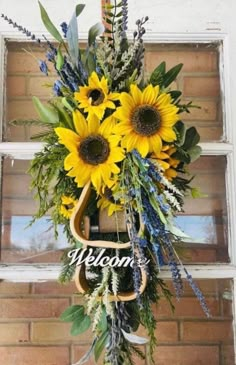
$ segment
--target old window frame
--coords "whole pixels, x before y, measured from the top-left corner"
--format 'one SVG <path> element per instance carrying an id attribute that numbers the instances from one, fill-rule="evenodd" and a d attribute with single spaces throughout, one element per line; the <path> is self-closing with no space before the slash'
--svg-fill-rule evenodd
<path id="1" fill-rule="evenodd" d="M 236 118 L 236 110 L 234 106 L 234 95 L 236 95 L 236 80 L 234 68 L 236 61 L 236 51 L 233 47 L 236 42 L 236 25 L 231 15 L 236 8 L 235 0 L 227 0 L 225 4 L 218 0 L 208 0 L 207 5 L 204 0 L 198 0 L 198 20 L 196 24 L 194 9 L 196 9 L 196 1 L 181 0 L 181 6 L 174 0 L 169 0 L 168 5 L 170 22 L 168 24 L 151 22 L 146 37 L 146 42 L 151 44 L 160 43 L 180 43 L 201 44 L 220 42 L 220 74 L 224 130 L 226 142 L 217 142 L 201 143 L 202 155 L 224 156 L 227 158 L 226 187 L 228 222 L 228 245 L 230 260 L 229 264 L 203 264 L 185 265 L 195 279 L 233 279 L 233 305 L 234 319 L 236 315 L 236 223 L 236 202 L 235 198 L 236 184 L 236 128 L 235 124 Z M 15 282 L 34 282 L 52 280 L 57 280 L 61 266 L 57 264 L 8 264 L 0 263 L 0 279 Z M 18 41 L 25 40 L 23 36 L 6 24 L 0 23 L 0 121 L 4 124 L 5 94 L 6 52 L 6 40 Z M 0 156 L 10 156 L 16 159 L 31 159 L 35 152 L 41 149 L 42 143 L 24 142 L 0 142 Z M 130 12 L 131 16 L 130 24 L 134 24 L 134 20 L 140 12 L 143 16 L 142 0 L 130 1 L 131 6 Z M 88 0 L 87 4 L 93 24 L 101 14 L 99 1 L 99 11 L 92 0 Z M 34 32 L 38 37 L 44 31 L 38 20 L 35 26 L 35 19 L 27 19 L 27 28 L 33 27 Z M 57 6 L 58 2 L 54 0 L 50 0 L 50 12 L 55 7 L 55 13 L 59 19 L 63 17 L 64 9 Z M 24 7 L 33 7 L 31 11 L 37 14 L 38 10 L 26 0 L 21 0 L 21 8 L 19 19 L 26 19 L 23 13 Z M 13 18 L 17 13 L 9 10 L 13 7 L 12 0 L 10 5 L 4 0 L 3 7 Z M 86 21 L 81 30 L 81 40 L 86 40 L 88 25 Z M 169 269 L 164 267 L 159 277 L 170 278 Z M 149 0 L 148 8 L 152 12 L 152 8 L 158 5 L 155 0 Z M 159 15 L 161 17 L 167 6 L 159 3 Z M 181 22 L 175 17 L 175 13 L 182 16 Z M 75 4 L 74 0 L 70 0 L 70 10 Z M 226 8 L 225 12 L 220 13 L 222 6 Z M 234 331 L 236 339 L 236 329 L 234 324 Z M 132 7 L 136 7 L 133 15 Z"/>

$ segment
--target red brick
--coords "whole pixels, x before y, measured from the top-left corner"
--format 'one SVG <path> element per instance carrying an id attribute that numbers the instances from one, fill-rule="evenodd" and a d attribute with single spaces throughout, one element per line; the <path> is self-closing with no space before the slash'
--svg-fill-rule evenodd
<path id="1" fill-rule="evenodd" d="M 41 77 L 30 77 L 28 87 L 28 95 L 31 96 L 40 96 L 45 98 L 52 96 L 53 96 L 52 88 L 54 83 L 55 78 L 43 76 Z"/>
<path id="2" fill-rule="evenodd" d="M 232 345 L 225 345 L 223 346 L 222 347 L 222 365 L 235 365 L 235 355 L 234 346 Z"/>
<path id="3" fill-rule="evenodd" d="M 91 340 L 92 336 L 91 331 L 87 331 L 80 335 L 76 336 L 70 336 L 71 323 L 55 322 L 36 322 L 32 324 L 32 341 L 34 342 L 49 343 L 47 342 L 55 343 L 68 342 L 87 343 Z"/>
<path id="4" fill-rule="evenodd" d="M 39 347 L 33 346 L 15 347 L 0 347 L 0 356 L 2 365 L 70 365 L 69 356 L 69 350 L 66 346 L 61 347 L 57 346 L 51 347 Z"/>
<path id="5" fill-rule="evenodd" d="M 3 319 L 12 318 L 57 318 L 68 305 L 69 307 L 69 299 L 62 299 L 54 298 L 56 299 L 49 298 L 45 299 L 37 298 L 27 299 L 29 298 L 13 299 L 8 299 L 2 298 L 0 301 L 0 318 L 5 318 Z"/>
<path id="6" fill-rule="evenodd" d="M 145 65 L 148 72 L 152 72 L 161 62 L 165 61 L 168 69 L 173 68 L 176 64 L 183 63 L 184 65 L 182 69 L 183 72 L 211 72 L 217 71 L 218 65 L 218 57 L 216 52 L 212 51 L 179 51 L 177 48 L 175 51 L 165 50 L 167 51 L 162 51 L 159 49 L 155 51 L 156 46 L 153 46 L 154 50 L 152 51 L 147 50 L 145 54 Z"/>
<path id="7" fill-rule="evenodd" d="M 37 60 L 33 57 L 25 52 L 20 51 L 22 52 L 10 52 L 8 53 L 7 64 L 7 70 L 8 74 L 17 73 L 27 73 L 25 74 L 37 73 L 41 74 Z M 34 56 L 39 59 L 45 59 L 45 56 L 44 52 L 34 52 Z"/>
<path id="8" fill-rule="evenodd" d="M 13 97 L 22 96 L 26 94 L 26 78 L 23 76 L 9 76 L 7 79 L 6 89 L 7 91 L 7 96 L 9 97 Z"/>
<path id="9" fill-rule="evenodd" d="M 195 341 L 193 342 L 200 341 L 200 342 L 217 341 L 226 342 L 233 341 L 233 334 L 232 321 L 217 322 L 209 321 L 207 322 L 185 322 L 182 324 L 183 334 L 183 340 L 186 341 Z"/>
<path id="10" fill-rule="evenodd" d="M 8 101 L 7 106 L 7 118 L 8 120 L 17 119 L 24 119 L 24 118 L 28 119 L 32 118 L 36 118 L 38 117 L 35 109 L 31 100 L 16 100 L 12 101 Z M 17 127 L 20 128 L 22 127 Z"/>
<path id="11" fill-rule="evenodd" d="M 211 97 L 215 97 L 219 96 L 220 89 L 219 78 L 215 77 L 184 77 L 184 83 L 183 94 L 186 96 L 192 96 Z"/>
<path id="12" fill-rule="evenodd" d="M 29 324 L 27 323 L 0 323 L 0 344 L 13 344 L 23 342 L 29 342 Z"/>
<path id="13" fill-rule="evenodd" d="M 33 293 L 38 294 L 48 294 L 53 295 L 51 294 L 58 295 L 70 295 L 76 293 L 77 291 L 76 287 L 74 282 L 68 283 L 63 285 L 57 282 L 45 282 L 43 283 L 34 283 L 33 286 Z"/>
<path id="14" fill-rule="evenodd" d="M 189 297 L 182 297 L 179 302 L 175 299 L 172 301 L 175 307 L 175 311 L 173 315 L 168 303 L 164 298 L 160 300 L 156 307 L 156 318 L 169 317 L 173 318 L 182 317 L 190 317 L 197 318 L 195 317 L 205 318 L 205 315 L 203 311 L 197 298 L 193 297 L 187 298 Z M 216 299 L 212 298 L 206 298 L 206 302 L 210 310 L 212 315 L 215 316 L 219 315 L 219 303 Z"/>
<path id="15" fill-rule="evenodd" d="M 155 360 L 155 364 L 162 365 L 170 364 L 179 365 L 220 365 L 219 360 L 219 348 L 216 346 L 158 346 L 155 351 L 154 360 Z"/>
<path id="16" fill-rule="evenodd" d="M 6 282 L 2 281 L 1 283 L 0 281 L 0 295 L 12 295 L 25 294 L 29 293 L 30 287 L 31 286 L 27 283 L 14 283 Z"/>
<path id="17" fill-rule="evenodd" d="M 156 338 L 158 343 L 167 342 L 173 342 L 178 340 L 178 326 L 177 322 L 169 321 L 163 322 L 161 321 L 157 323 L 156 332 Z M 146 332 L 145 328 L 141 326 L 137 331 L 137 335 L 139 335 L 148 338 L 147 332 Z"/>
<path id="18" fill-rule="evenodd" d="M 190 109 L 190 113 L 182 113 L 181 116 L 181 120 L 186 121 L 186 120 L 191 121 L 195 121 L 197 120 L 205 122 L 206 121 L 213 121 L 217 119 L 218 115 L 218 106 L 216 102 L 214 101 L 195 101 L 192 103 L 200 108 L 192 108 Z M 188 103 L 188 101 L 183 100 L 182 102 L 184 103 Z"/>

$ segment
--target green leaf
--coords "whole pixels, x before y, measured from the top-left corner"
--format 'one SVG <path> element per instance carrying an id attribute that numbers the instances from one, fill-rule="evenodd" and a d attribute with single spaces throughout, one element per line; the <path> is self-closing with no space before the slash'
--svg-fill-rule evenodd
<path id="1" fill-rule="evenodd" d="M 77 66 L 79 55 L 79 48 L 78 31 L 78 27 L 76 13 L 75 11 L 72 16 L 71 20 L 68 26 L 67 34 L 67 38 L 69 50 L 69 55 L 70 53 L 71 60 L 75 67 L 76 66 Z"/>
<path id="2" fill-rule="evenodd" d="M 173 90 L 167 93 L 170 94 L 172 99 L 175 101 L 182 95 L 182 92 L 178 90 Z"/>
<path id="3" fill-rule="evenodd" d="M 89 29 L 88 39 L 88 43 L 89 47 L 95 42 L 96 37 L 100 35 L 104 32 L 105 28 L 103 24 L 100 22 L 98 22 Z"/>
<path id="4" fill-rule="evenodd" d="M 78 4 L 75 9 L 76 17 L 78 17 L 82 12 L 85 7 L 85 4 Z"/>
<path id="5" fill-rule="evenodd" d="M 64 57 L 61 51 L 60 46 L 59 46 L 57 51 L 56 62 L 56 68 L 58 71 L 62 71 L 61 70 L 64 64 Z"/>
<path id="6" fill-rule="evenodd" d="M 74 321 L 71 330 L 71 335 L 74 336 L 78 335 L 88 330 L 91 324 L 91 320 L 89 316 L 87 315 L 85 315 L 82 319 L 78 319 Z"/>
<path id="7" fill-rule="evenodd" d="M 163 82 L 163 86 L 166 87 L 168 86 L 175 80 L 183 66 L 182 62 L 169 70 L 164 76 Z"/>
<path id="8" fill-rule="evenodd" d="M 59 118 L 58 113 L 55 109 L 55 108 L 51 106 L 47 106 L 41 103 L 41 102 L 38 98 L 34 96 L 32 99 L 37 112 L 41 120 L 46 123 L 50 123 L 52 124 L 57 123 L 59 122 Z"/>
<path id="9" fill-rule="evenodd" d="M 191 162 L 193 162 L 199 158 L 201 154 L 202 149 L 201 148 L 200 146 L 195 146 L 191 148 L 188 151 L 189 157 L 190 155 Z"/>
<path id="10" fill-rule="evenodd" d="M 65 322 L 72 322 L 77 319 L 80 318 L 82 319 L 84 316 L 84 307 L 80 305 L 73 305 L 69 307 L 60 315 L 60 319 Z"/>
<path id="11" fill-rule="evenodd" d="M 172 156 L 172 157 L 177 159 L 184 163 L 189 164 L 191 161 L 189 154 L 181 148 L 179 148 Z"/>
<path id="12" fill-rule="evenodd" d="M 41 14 L 41 18 L 46 28 L 51 35 L 59 42 L 63 42 L 63 39 L 61 35 L 57 29 L 51 21 L 45 9 L 39 0 L 39 5 Z"/>
<path id="13" fill-rule="evenodd" d="M 158 66 L 156 67 L 152 73 L 150 78 L 150 82 L 153 86 L 157 85 L 162 84 L 164 74 L 165 74 L 166 67 L 166 63 L 164 62 L 163 62 Z"/>
<path id="14" fill-rule="evenodd" d="M 182 147 L 184 148 L 182 149 L 188 150 L 188 149 L 193 147 L 198 144 L 200 140 L 200 136 L 195 127 L 190 127 L 186 132 L 185 141 Z"/>
<path id="15" fill-rule="evenodd" d="M 94 354 L 96 363 L 101 355 L 101 354 L 107 343 L 109 333 L 106 331 L 104 332 L 103 332 L 101 336 L 100 336 L 96 342 L 94 349 Z"/>
<path id="16" fill-rule="evenodd" d="M 7 123 L 13 126 L 34 126 L 32 125 L 39 126 L 44 126 L 51 127 L 51 123 L 47 123 L 40 121 L 42 120 L 36 119 L 30 119 L 26 120 L 22 119 L 13 119 L 15 120 L 11 120 Z"/>
<path id="17" fill-rule="evenodd" d="M 101 332 L 105 332 L 107 329 L 107 314 L 104 306 L 102 309 L 102 314 L 99 322 L 98 327 Z"/>
<path id="18" fill-rule="evenodd" d="M 186 128 L 185 124 L 181 121 L 179 121 L 175 124 L 174 128 L 176 131 L 177 136 L 177 140 L 176 144 L 179 146 L 182 146 L 184 144 L 186 132 Z"/>
<path id="19" fill-rule="evenodd" d="M 75 105 L 73 105 L 71 99 L 64 97 L 62 99 L 62 103 L 66 108 L 72 112 L 75 110 Z"/>
<path id="20" fill-rule="evenodd" d="M 52 130 L 46 130 L 45 132 L 41 132 L 33 135 L 30 137 L 30 140 L 41 140 L 46 137 L 51 133 L 52 133 Z"/>

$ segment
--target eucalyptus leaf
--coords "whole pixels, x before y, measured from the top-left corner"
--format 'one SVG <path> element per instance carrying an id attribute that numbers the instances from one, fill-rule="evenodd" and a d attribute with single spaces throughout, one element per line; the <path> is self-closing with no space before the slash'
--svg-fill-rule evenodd
<path id="1" fill-rule="evenodd" d="M 174 128 L 176 131 L 177 136 L 177 140 L 176 144 L 179 146 L 182 146 L 184 144 L 186 132 L 186 128 L 185 124 L 181 121 L 179 121 L 175 124 Z"/>
<path id="2" fill-rule="evenodd" d="M 178 148 L 178 149 L 174 154 L 173 153 L 171 157 L 172 157 L 183 162 L 187 164 L 189 164 L 191 161 L 189 154 L 184 150 L 182 148 Z"/>
<path id="3" fill-rule="evenodd" d="M 183 149 L 188 150 L 193 147 L 197 145 L 198 144 L 200 140 L 200 136 L 195 127 L 190 127 L 186 132 L 186 134 L 185 141 L 183 145 Z"/>
<path id="4" fill-rule="evenodd" d="M 72 112 L 74 111 L 75 107 L 74 105 L 74 108 L 73 108 L 70 102 L 70 99 L 69 99 L 65 97 L 62 98 L 62 103 L 66 108 Z"/>
<path id="5" fill-rule="evenodd" d="M 85 7 L 85 4 L 78 4 L 75 9 L 76 17 L 78 17 L 82 12 Z"/>
<path id="6" fill-rule="evenodd" d="M 78 335 L 88 330 L 91 324 L 91 320 L 89 316 L 87 315 L 86 315 L 81 319 L 74 320 L 71 330 L 71 335 L 74 336 Z"/>
<path id="7" fill-rule="evenodd" d="M 64 64 L 64 57 L 61 51 L 61 50 L 60 46 L 57 51 L 56 62 L 56 68 L 58 71 L 62 71 L 61 70 Z"/>
<path id="8" fill-rule="evenodd" d="M 63 42 L 63 39 L 61 35 L 50 19 L 45 9 L 42 4 L 38 1 L 40 9 L 41 14 L 41 18 L 46 28 L 51 35 L 59 42 Z"/>
<path id="9" fill-rule="evenodd" d="M 147 338 L 143 337 L 128 333 L 122 329 L 121 330 L 126 340 L 131 343 L 139 345 L 144 345 L 148 343 L 150 341 Z"/>
<path id="10" fill-rule="evenodd" d="M 191 148 L 188 151 L 189 157 L 190 155 L 191 162 L 193 162 L 199 158 L 201 154 L 202 150 L 200 146 L 195 146 Z"/>
<path id="11" fill-rule="evenodd" d="M 60 315 L 60 319 L 65 322 L 72 322 L 76 319 L 81 319 L 85 316 L 84 313 L 84 307 L 80 305 L 73 305 L 69 307 Z"/>
<path id="12" fill-rule="evenodd" d="M 38 98 L 34 96 L 32 99 L 37 112 L 40 118 L 40 120 L 46 123 L 49 123 L 54 124 L 59 122 L 59 118 L 57 110 L 54 107 L 45 105 L 41 103 L 41 102 Z"/>
<path id="13" fill-rule="evenodd" d="M 183 66 L 183 64 L 181 63 L 172 68 L 164 75 L 163 82 L 163 86 L 166 87 L 170 85 L 176 78 L 181 70 Z"/>
<path id="14" fill-rule="evenodd" d="M 66 35 L 68 43 L 70 58 L 71 56 L 71 60 L 75 67 L 77 65 L 79 57 L 79 47 L 78 32 L 78 28 L 76 12 L 74 12 L 72 16 L 71 20 L 68 26 L 67 34 Z"/>
<path id="15" fill-rule="evenodd" d="M 96 363 L 101 355 L 101 354 L 107 343 L 109 333 L 106 331 L 104 332 L 103 332 L 101 336 L 100 336 L 96 342 L 94 349 L 94 354 Z"/>
<path id="16" fill-rule="evenodd" d="M 88 43 L 89 47 L 95 42 L 96 37 L 100 35 L 104 32 L 105 28 L 103 24 L 100 22 L 98 22 L 89 29 L 88 39 Z"/>

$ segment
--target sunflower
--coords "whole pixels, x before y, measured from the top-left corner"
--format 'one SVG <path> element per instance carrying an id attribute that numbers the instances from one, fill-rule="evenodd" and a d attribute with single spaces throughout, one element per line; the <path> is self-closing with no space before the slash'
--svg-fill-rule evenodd
<path id="1" fill-rule="evenodd" d="M 73 198 L 72 197 L 63 195 L 61 198 L 61 202 L 62 202 L 60 209 L 60 214 L 64 216 L 65 218 L 70 219 L 71 216 L 78 201 Z"/>
<path id="2" fill-rule="evenodd" d="M 161 93 L 159 86 L 148 85 L 142 92 L 137 85 L 132 84 L 130 88 L 130 93 L 123 92 L 120 97 L 121 105 L 114 114 L 120 122 L 115 129 L 116 132 L 124 136 L 122 140 L 122 145 L 128 152 L 136 148 L 144 158 L 147 154 L 153 152 L 157 155 L 159 154 L 162 148 L 162 141 L 171 142 L 176 139 L 176 135 L 173 129 L 174 124 L 179 120 L 178 115 L 178 108 L 172 103 L 171 96 L 165 93 Z"/>
<path id="3" fill-rule="evenodd" d="M 179 165 L 180 161 L 172 157 L 171 156 L 176 152 L 176 148 L 172 145 L 165 145 L 164 147 L 163 145 L 161 152 L 156 156 L 152 156 L 164 170 L 164 175 L 167 179 L 171 181 L 173 178 L 177 176 L 177 172 L 176 169 Z"/>
<path id="4" fill-rule="evenodd" d="M 91 117 L 87 123 L 85 119 L 79 111 L 76 111 L 72 114 L 76 132 L 69 129 L 59 127 L 54 129 L 59 138 L 59 142 L 64 145 L 70 152 L 64 160 L 64 167 L 67 172 L 68 170 L 68 176 L 74 177 L 78 187 L 83 187 L 87 182 L 91 181 L 98 193 L 101 193 L 103 185 L 110 187 L 115 183 L 112 177 L 120 172 L 119 168 L 116 164 L 124 159 L 124 152 L 122 148 L 118 146 L 121 138 L 121 136 L 113 134 L 113 130 L 116 122 L 113 116 L 106 118 L 101 125 L 96 117 Z"/>
<path id="5" fill-rule="evenodd" d="M 113 194 L 113 190 L 116 189 L 117 184 L 114 184 L 111 188 L 105 187 L 105 188 L 102 195 L 98 201 L 97 203 L 97 207 L 103 209 L 107 209 L 107 213 L 109 217 L 110 216 L 115 212 L 118 211 L 122 211 L 124 208 L 119 202 L 114 199 Z"/>
<path id="6" fill-rule="evenodd" d="M 88 119 L 94 115 L 96 115 L 100 121 L 103 117 L 106 108 L 115 109 L 116 107 L 113 101 L 119 99 L 120 95 L 119 93 L 109 93 L 107 81 L 103 75 L 100 81 L 96 72 L 92 72 L 91 76 L 89 78 L 88 82 L 88 86 L 80 86 L 79 92 L 75 92 L 74 95 L 75 99 L 79 102 L 79 107 L 83 109 L 88 113 Z"/>

